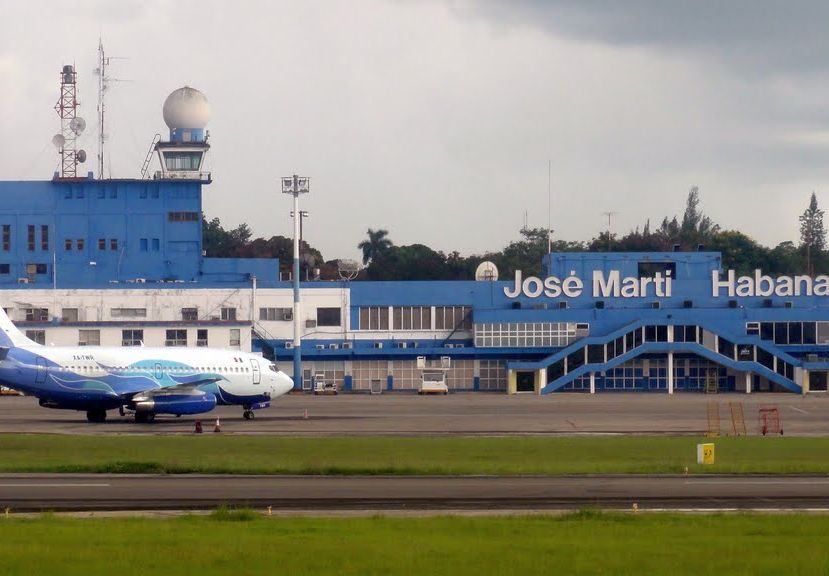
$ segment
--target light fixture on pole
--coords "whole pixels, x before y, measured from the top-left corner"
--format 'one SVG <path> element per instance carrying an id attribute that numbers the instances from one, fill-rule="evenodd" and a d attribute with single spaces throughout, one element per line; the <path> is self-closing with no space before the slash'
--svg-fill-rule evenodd
<path id="1" fill-rule="evenodd" d="M 299 264 L 300 223 L 302 215 L 299 209 L 299 194 L 309 193 L 309 179 L 305 177 L 300 177 L 296 175 L 282 178 L 282 192 L 293 196 L 294 233 L 293 266 L 293 272 L 292 276 L 293 282 L 293 348 L 294 352 L 293 367 L 294 390 L 302 390 L 301 353 L 301 343 L 300 324 L 301 320 Z"/>

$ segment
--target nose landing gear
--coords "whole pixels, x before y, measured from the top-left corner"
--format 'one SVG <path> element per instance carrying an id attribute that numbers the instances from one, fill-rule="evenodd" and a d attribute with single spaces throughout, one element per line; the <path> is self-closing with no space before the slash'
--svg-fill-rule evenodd
<path id="1" fill-rule="evenodd" d="M 243 412 L 243 416 L 245 420 L 252 420 L 255 418 L 255 414 L 253 410 L 249 408 L 246 407 Z"/>

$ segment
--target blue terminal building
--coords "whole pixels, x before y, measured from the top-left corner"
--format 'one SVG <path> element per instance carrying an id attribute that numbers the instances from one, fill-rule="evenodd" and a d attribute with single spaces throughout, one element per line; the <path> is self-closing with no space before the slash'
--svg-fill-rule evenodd
<path id="1" fill-rule="evenodd" d="M 714 391 L 786 391 L 800 393 L 826 391 L 829 356 L 829 277 L 768 277 L 760 271 L 745 277 L 723 269 L 719 253 L 701 251 L 657 253 L 552 253 L 545 258 L 542 277 L 528 277 L 519 271 L 512 278 L 422 282 L 314 281 L 301 283 L 302 387 L 308 390 L 321 383 L 354 392 L 417 391 L 434 382 L 448 390 L 546 394 L 556 392 L 655 391 L 667 393 Z M 0 299 L 12 319 L 33 339 L 44 344 L 210 346 L 260 351 L 291 373 L 293 313 L 290 279 L 280 277 L 276 259 L 215 259 L 202 253 L 202 192 L 212 179 L 204 164 L 208 146 L 206 98 L 194 89 L 184 88 L 172 93 L 163 107 L 170 138 L 155 144 L 160 170 L 141 179 L 54 178 L 48 181 L 0 182 Z"/>

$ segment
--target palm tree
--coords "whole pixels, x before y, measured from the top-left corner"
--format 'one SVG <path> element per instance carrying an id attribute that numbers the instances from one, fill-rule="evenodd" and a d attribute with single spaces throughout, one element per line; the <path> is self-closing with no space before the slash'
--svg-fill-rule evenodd
<path id="1" fill-rule="evenodd" d="M 363 241 L 358 244 L 358 248 L 362 251 L 363 257 L 362 259 L 363 265 L 367 265 L 369 261 L 373 260 L 379 255 L 389 251 L 393 244 L 388 237 L 388 231 L 383 229 L 373 230 L 369 228 L 367 231 L 368 239 Z"/>

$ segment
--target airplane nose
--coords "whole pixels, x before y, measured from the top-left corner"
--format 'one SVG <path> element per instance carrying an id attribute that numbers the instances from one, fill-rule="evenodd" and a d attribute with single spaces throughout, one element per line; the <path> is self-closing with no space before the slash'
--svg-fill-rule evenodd
<path id="1" fill-rule="evenodd" d="M 292 379 L 283 372 L 278 372 L 275 387 L 277 395 L 281 395 L 285 394 L 289 392 L 293 389 L 294 384 Z"/>

